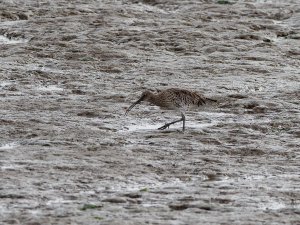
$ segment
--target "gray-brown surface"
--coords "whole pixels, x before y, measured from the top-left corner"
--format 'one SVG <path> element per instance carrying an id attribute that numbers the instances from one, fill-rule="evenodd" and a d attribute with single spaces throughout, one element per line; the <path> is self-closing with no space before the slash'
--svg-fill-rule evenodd
<path id="1" fill-rule="evenodd" d="M 0 143 L 0 224 L 231 224 L 300 224 L 300 172 L 299 167 L 300 153 L 299 103 L 300 77 L 300 6 L 298 0 L 276 1 L 239 1 L 234 4 L 220 4 L 228 1 L 183 0 L 105 1 L 64 0 L 46 1 L 0 1 Z M 146 89 L 163 89 L 169 87 L 178 87 L 198 91 L 209 97 L 218 99 L 218 103 L 187 113 L 186 133 L 177 132 L 182 128 L 180 123 L 165 131 L 156 130 L 163 124 L 179 117 L 178 113 L 163 111 L 154 106 L 144 105 L 135 108 L 125 117 L 125 110 Z"/>

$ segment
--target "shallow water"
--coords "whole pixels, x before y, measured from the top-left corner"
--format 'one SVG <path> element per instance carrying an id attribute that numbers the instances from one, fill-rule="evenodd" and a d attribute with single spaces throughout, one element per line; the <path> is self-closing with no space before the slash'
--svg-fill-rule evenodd
<path id="1" fill-rule="evenodd" d="M 235 4 L 219 4 L 215 1 L 82 1 L 72 2 L 61 0 L 43 2 L 29 1 L 23 4 L 12 1 L 1 3 L 3 11 L 0 15 L 0 134 L 0 199 L 0 224 L 7 224 L 221 224 L 300 224 L 300 191 L 299 164 L 300 132 L 299 125 L 300 111 L 299 102 L 300 72 L 299 17 L 300 7 L 297 1 L 231 1 Z M 182 124 L 178 123 L 163 131 L 156 129 L 166 123 L 180 118 L 180 113 L 165 111 L 145 103 L 136 107 L 125 117 L 125 112 L 132 102 L 136 101 L 144 89 L 161 90 L 170 87 L 177 87 L 198 91 L 219 102 L 186 113 L 186 131 L 181 133 Z"/>

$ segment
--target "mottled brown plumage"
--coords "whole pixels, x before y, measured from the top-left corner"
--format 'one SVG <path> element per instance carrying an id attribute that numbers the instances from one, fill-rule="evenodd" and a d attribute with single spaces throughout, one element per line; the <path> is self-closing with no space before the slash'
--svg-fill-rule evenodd
<path id="1" fill-rule="evenodd" d="M 158 129 L 162 130 L 167 128 L 171 125 L 178 122 L 183 122 L 183 132 L 185 129 L 185 118 L 184 111 L 189 108 L 194 107 L 198 107 L 206 103 L 206 100 L 215 101 L 215 100 L 207 98 L 196 92 L 187 90 L 174 88 L 170 88 L 159 92 L 159 93 L 155 94 L 149 91 L 143 92 L 139 100 L 134 103 L 126 110 L 126 114 L 137 104 L 143 101 L 146 101 L 151 103 L 164 109 L 175 110 L 179 110 L 181 113 L 181 119 L 166 124 Z"/>

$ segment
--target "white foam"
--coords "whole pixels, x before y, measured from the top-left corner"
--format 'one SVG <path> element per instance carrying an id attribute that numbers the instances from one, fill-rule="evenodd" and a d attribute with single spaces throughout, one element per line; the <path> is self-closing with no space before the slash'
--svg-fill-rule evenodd
<path id="1" fill-rule="evenodd" d="M 3 89 L 3 87 L 13 84 L 11 82 L 7 82 L 5 81 L 0 83 L 0 87 L 2 87 Z"/>
<path id="2" fill-rule="evenodd" d="M 133 124 L 125 126 L 125 128 L 119 132 L 123 132 L 144 131 L 151 131 L 156 130 L 160 127 L 164 125 L 166 123 L 159 123 L 159 122 L 155 124 L 144 123 L 145 122 L 138 124 Z M 218 122 L 217 121 L 209 123 L 204 123 L 191 121 L 187 121 L 186 123 L 186 127 L 187 127 L 190 129 L 201 129 L 214 126 L 218 124 Z M 182 122 L 177 122 L 179 123 L 173 124 L 171 125 L 169 129 L 182 129 Z"/>
<path id="3" fill-rule="evenodd" d="M 284 203 L 272 201 L 273 202 L 263 203 L 260 205 L 260 208 L 263 210 L 277 210 L 282 209 L 287 207 Z"/>
<path id="4" fill-rule="evenodd" d="M 38 90 L 43 91 L 58 92 L 60 92 L 64 90 L 64 89 L 59 87 L 55 85 L 50 85 L 48 86 L 41 86 L 37 87 Z"/>
<path id="5" fill-rule="evenodd" d="M 25 43 L 29 41 L 26 39 L 20 38 L 10 39 L 5 36 L 1 35 L 0 36 L 0 44 L 12 44 Z"/>
<path id="6" fill-rule="evenodd" d="M 218 122 L 213 122 L 209 123 L 199 123 L 187 124 L 185 125 L 191 128 L 199 128 L 201 129 L 214 126 L 218 124 Z"/>
<path id="7" fill-rule="evenodd" d="M 146 131 L 156 129 L 159 127 L 159 124 L 155 125 L 149 124 L 144 124 L 140 123 L 142 124 L 133 124 L 125 127 L 128 128 L 125 130 L 130 131 L 138 131 L 136 130 L 142 131 Z"/>
<path id="8" fill-rule="evenodd" d="M 46 204 L 48 206 L 61 205 L 63 203 L 69 203 L 73 201 L 69 200 L 66 200 L 60 197 L 57 198 L 52 200 L 47 201 Z"/>
<path id="9" fill-rule="evenodd" d="M 22 166 L 18 165 L 8 164 L 10 165 L 1 166 L 0 169 L 1 167 L 1 171 L 10 170 L 14 170 L 18 168 L 22 168 Z"/>
<path id="10" fill-rule="evenodd" d="M 7 143 L 9 144 L 5 144 L 0 146 L 0 150 L 4 150 L 13 149 L 19 145 L 15 143 Z"/>

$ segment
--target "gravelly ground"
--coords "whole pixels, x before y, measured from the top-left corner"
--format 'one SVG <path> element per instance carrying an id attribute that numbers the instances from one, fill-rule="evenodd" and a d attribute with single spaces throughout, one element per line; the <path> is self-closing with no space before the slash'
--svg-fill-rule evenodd
<path id="1" fill-rule="evenodd" d="M 235 4 L 219 4 L 223 1 L 195 0 L 93 1 L 73 0 L 37 1 L 29 0 L 24 3 L 17 1 L 0 1 L 0 184 L 0 224 L 218 224 L 300 224 L 300 168 L 299 164 L 300 130 L 299 126 L 300 108 L 299 104 L 300 88 L 300 5 L 297 0 L 277 1 L 231 1 Z M 159 110 L 156 106 L 144 104 L 135 108 L 125 118 L 124 111 L 146 89 L 164 89 L 168 87 L 178 87 L 198 91 L 219 101 L 195 111 L 187 113 L 187 129 L 185 133 L 180 132 L 180 124 L 162 132 L 156 129 L 165 123 L 179 117 L 178 113 Z"/>

